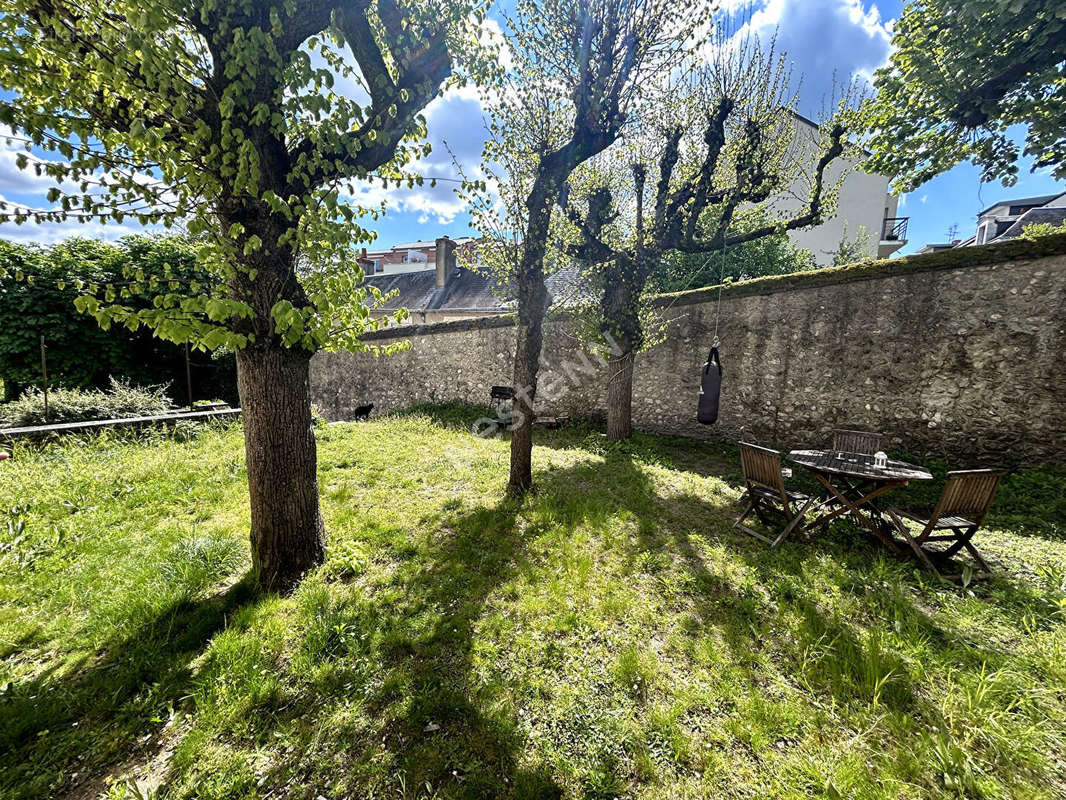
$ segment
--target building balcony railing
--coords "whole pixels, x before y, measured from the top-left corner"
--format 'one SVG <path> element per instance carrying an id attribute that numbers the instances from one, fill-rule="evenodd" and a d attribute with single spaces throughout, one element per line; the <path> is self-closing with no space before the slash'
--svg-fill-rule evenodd
<path id="1" fill-rule="evenodd" d="M 881 239 L 883 241 L 905 241 L 907 238 L 907 230 L 909 217 L 884 218 Z"/>

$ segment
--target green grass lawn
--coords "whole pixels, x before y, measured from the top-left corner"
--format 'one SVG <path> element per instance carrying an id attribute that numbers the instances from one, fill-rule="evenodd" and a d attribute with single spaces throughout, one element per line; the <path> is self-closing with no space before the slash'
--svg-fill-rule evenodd
<path id="1" fill-rule="evenodd" d="M 1063 798 L 1066 773 L 1066 468 L 1016 473 L 1006 481 L 980 540 L 998 576 L 965 589 L 941 584 L 909 562 L 892 559 L 846 523 L 772 551 L 733 530 L 739 479 L 736 449 L 646 435 L 623 449 L 605 448 L 601 434 L 583 427 L 539 435 L 534 455 L 539 494 L 523 504 L 502 503 L 509 444 L 470 436 L 462 411 L 447 410 L 319 429 L 320 483 L 329 536 L 328 562 L 288 598 L 250 596 L 241 580 L 248 564 L 242 440 L 239 429 L 211 430 L 189 439 L 66 440 L 0 465 L 0 797 L 265 798 L 567 797 L 712 798 Z"/>

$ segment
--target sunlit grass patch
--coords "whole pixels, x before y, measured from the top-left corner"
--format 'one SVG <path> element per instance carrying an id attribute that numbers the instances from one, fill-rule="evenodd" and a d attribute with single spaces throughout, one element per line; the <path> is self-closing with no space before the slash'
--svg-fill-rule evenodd
<path id="1" fill-rule="evenodd" d="M 247 511 L 240 430 L 207 431 L 189 439 L 70 441 L 17 453 L 0 473 L 0 797 L 133 796 L 128 781 L 165 798 L 324 797 L 642 797 L 1052 798 L 1066 782 L 1066 549 L 1059 516 L 1066 477 L 1060 468 L 1020 473 L 1006 482 L 982 537 L 998 575 L 963 589 L 942 585 L 910 563 L 889 557 L 847 525 L 772 550 L 733 531 L 740 474 L 732 448 L 641 434 L 624 447 L 608 446 L 599 431 L 583 426 L 537 434 L 537 495 L 522 503 L 504 501 L 508 442 L 470 436 L 467 410 L 417 413 L 319 429 L 320 485 L 328 532 L 327 561 L 290 597 L 251 597 L 240 581 L 248 566 Z"/>

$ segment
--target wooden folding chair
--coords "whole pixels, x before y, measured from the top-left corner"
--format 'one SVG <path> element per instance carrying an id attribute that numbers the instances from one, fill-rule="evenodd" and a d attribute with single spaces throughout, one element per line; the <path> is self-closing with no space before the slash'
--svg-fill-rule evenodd
<path id="1" fill-rule="evenodd" d="M 881 442 L 883 437 L 882 433 L 861 431 L 846 429 L 833 429 L 832 450 L 836 452 L 840 452 L 867 455 L 873 455 L 881 449 Z M 820 509 L 828 509 L 839 507 L 840 503 L 837 499 L 831 496 L 823 496 Z M 844 483 L 852 489 L 858 488 L 856 482 L 843 479 Z"/>
<path id="2" fill-rule="evenodd" d="M 840 429 L 834 429 L 832 449 L 838 452 L 843 452 L 872 455 L 881 450 L 881 442 L 883 435 L 879 433 Z"/>
<path id="3" fill-rule="evenodd" d="M 740 443 L 740 454 L 746 489 L 742 499 L 748 501 L 745 508 L 733 526 L 775 547 L 794 530 L 801 526 L 805 513 L 817 499 L 786 488 L 782 472 L 780 452 L 746 443 Z M 773 539 L 743 523 L 753 513 L 769 528 L 773 529 L 770 519 L 771 514 L 782 513 L 788 522 L 782 531 Z"/>
<path id="4" fill-rule="evenodd" d="M 990 568 L 971 541 L 982 523 L 1006 472 L 998 470 L 949 471 L 941 497 L 931 513 L 926 514 L 895 508 L 889 509 L 888 513 L 899 531 L 906 539 L 923 565 L 939 576 L 944 577 L 934 564 L 934 559 L 946 561 L 965 547 L 979 567 L 978 575 L 990 575 Z M 918 536 L 911 536 L 904 520 L 914 521 L 923 527 Z M 951 542 L 945 550 L 928 550 L 923 546 L 929 542 Z"/>

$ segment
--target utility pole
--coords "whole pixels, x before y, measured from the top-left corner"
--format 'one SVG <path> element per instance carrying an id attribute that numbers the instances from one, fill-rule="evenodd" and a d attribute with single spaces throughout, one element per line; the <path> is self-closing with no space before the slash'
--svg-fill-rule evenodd
<path id="1" fill-rule="evenodd" d="M 43 333 L 40 333 L 40 340 L 41 367 L 43 382 L 44 412 L 46 424 L 50 422 L 50 418 L 48 392 L 48 379 L 46 353 L 45 338 Z"/>

